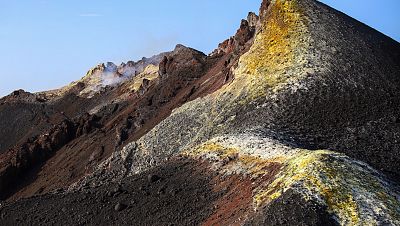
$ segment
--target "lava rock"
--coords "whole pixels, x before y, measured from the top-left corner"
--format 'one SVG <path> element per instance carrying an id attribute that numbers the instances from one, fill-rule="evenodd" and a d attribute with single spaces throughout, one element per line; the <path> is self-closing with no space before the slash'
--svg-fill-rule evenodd
<path id="1" fill-rule="evenodd" d="M 148 176 L 148 182 L 153 183 L 158 181 L 162 178 L 157 175 L 153 174 L 149 175 Z"/>
<path id="2" fill-rule="evenodd" d="M 120 211 L 124 211 L 122 210 L 126 209 L 127 206 L 124 204 L 119 202 L 119 203 L 116 204 L 114 208 L 116 212 L 117 210 L 119 212 Z"/>

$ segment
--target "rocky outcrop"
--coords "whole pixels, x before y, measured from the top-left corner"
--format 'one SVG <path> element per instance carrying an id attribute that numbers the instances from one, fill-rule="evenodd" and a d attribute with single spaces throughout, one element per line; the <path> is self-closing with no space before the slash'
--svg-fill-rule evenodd
<path id="1" fill-rule="evenodd" d="M 247 21 L 249 26 L 252 27 L 257 28 L 255 27 L 259 26 L 259 22 L 260 20 L 258 15 L 253 12 L 249 12 L 247 17 Z"/>
<path id="2" fill-rule="evenodd" d="M 12 199 L 38 194 L 69 185 L 87 173 L 92 172 L 99 162 L 110 156 L 113 151 L 119 151 L 128 143 L 140 137 L 169 115 L 173 109 L 180 106 L 186 102 L 213 92 L 227 82 L 224 68 L 225 57 L 209 57 L 198 51 L 179 45 L 166 57 L 171 59 L 166 65 L 164 74 L 159 75 L 158 67 L 149 65 L 142 73 L 138 74 L 131 80 L 127 81 L 116 87 L 103 90 L 90 98 L 79 98 L 75 100 L 64 100 L 62 106 L 68 103 L 68 108 L 59 108 L 67 112 L 59 112 L 65 119 L 70 120 L 70 111 L 87 109 L 91 114 L 83 112 L 79 114 L 76 120 L 72 120 L 76 126 L 73 138 L 64 144 L 60 149 L 40 150 L 52 154 L 42 161 L 43 167 L 36 173 L 40 175 L 37 179 L 34 175 L 27 174 L 30 170 L 21 171 L 20 177 L 26 177 L 28 181 L 20 192 L 16 186 L 7 186 L 10 190 L 10 194 L 4 195 L 6 197 L 12 195 Z M 49 100 L 44 106 L 56 104 L 57 100 Z M 95 70 L 106 71 L 106 65 L 101 65 Z M 111 71 L 116 70 L 112 63 L 107 66 Z M 62 165 L 63 170 L 58 171 L 52 170 Z M 88 83 L 82 83 L 82 87 L 87 87 Z M 99 125 L 103 125 L 104 129 L 98 129 Z M 12 156 L 14 152 L 9 151 L 8 155 Z M 62 122 L 54 122 L 53 126 Z M 61 160 L 69 156 L 67 161 Z M 48 133 L 45 129 L 41 134 Z M 86 160 L 81 156 L 87 156 Z M 65 180 L 59 180 L 62 176 Z M 160 67 L 164 67 L 161 62 Z"/>
<path id="3" fill-rule="evenodd" d="M 165 55 L 169 54 L 169 52 L 165 52 L 148 58 L 144 57 L 140 60 L 136 62 L 132 61 L 128 61 L 127 63 L 122 63 L 118 66 L 112 62 L 102 63 L 89 70 L 83 78 L 59 89 L 38 93 L 47 100 L 52 100 L 60 98 L 68 93 L 72 93 L 81 97 L 92 98 L 98 94 L 107 92 L 107 89 L 116 87 L 126 82 L 129 82 L 131 79 L 145 71 L 146 68 L 151 65 L 155 66 L 159 64 Z"/>
<path id="4" fill-rule="evenodd" d="M 211 55 L 226 54 L 230 54 L 241 55 L 249 49 L 250 43 L 254 36 L 259 22 L 259 17 L 251 11 L 248 15 L 247 20 L 242 19 L 240 26 L 235 35 L 231 37 L 223 42 L 219 44 L 218 48 L 211 53 Z"/>
<path id="5" fill-rule="evenodd" d="M 10 95 L 6 96 L 0 100 L 0 104 L 3 105 L 6 103 L 25 102 L 30 103 L 41 102 L 45 101 L 40 98 L 40 97 L 21 89 L 20 90 L 16 90 L 11 93 Z"/>
<path id="6" fill-rule="evenodd" d="M 177 45 L 172 53 L 164 57 L 159 66 L 159 72 L 162 79 L 165 76 L 170 76 L 181 77 L 186 79 L 191 78 L 197 78 L 204 73 L 206 60 L 206 55 L 196 50 L 186 47 L 182 45 Z"/>
<path id="7" fill-rule="evenodd" d="M 99 117 L 92 115 L 86 114 L 74 121 L 68 120 L 67 119 L 52 128 L 47 132 L 37 137 L 31 138 L 24 143 L 11 149 L 0 156 L 0 199 L 5 199 L 15 192 L 15 188 L 24 183 L 22 179 L 27 174 L 31 173 L 39 167 L 55 154 L 58 150 L 71 141 L 85 134 L 89 134 L 95 129 L 99 128 Z"/>
<path id="8" fill-rule="evenodd" d="M 260 10 L 259 11 L 259 15 L 261 19 L 262 20 L 264 21 L 265 20 L 267 15 L 268 15 L 268 11 L 269 7 L 271 4 L 271 0 L 263 0 L 261 4 Z"/>

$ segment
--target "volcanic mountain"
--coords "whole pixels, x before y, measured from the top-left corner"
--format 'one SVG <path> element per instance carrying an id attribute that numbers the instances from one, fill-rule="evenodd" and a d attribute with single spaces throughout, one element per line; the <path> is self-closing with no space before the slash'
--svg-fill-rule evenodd
<path id="1" fill-rule="evenodd" d="M 400 44 L 371 28 L 315 0 L 263 0 L 258 16 L 251 12 L 234 35 L 222 43 L 209 55 L 179 44 L 173 51 L 118 66 L 112 63 L 101 64 L 93 68 L 80 80 L 57 90 L 35 93 L 18 90 L 0 100 L 0 200 L 0 221 L 2 225 L 52 224 L 128 225 L 400 225 L 400 62 Z"/>

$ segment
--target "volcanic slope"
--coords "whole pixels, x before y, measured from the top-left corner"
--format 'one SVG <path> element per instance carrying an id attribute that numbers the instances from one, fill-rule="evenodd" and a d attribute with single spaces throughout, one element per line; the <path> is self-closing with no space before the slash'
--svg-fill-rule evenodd
<path id="1" fill-rule="evenodd" d="M 221 61 L 229 69 L 222 84 L 207 95 L 199 95 L 173 110 L 171 114 L 142 136 L 112 153 L 110 157 L 95 167 L 94 171 L 69 187 L 68 191 L 59 190 L 55 193 L 3 204 L 0 217 L 8 223 L 41 222 L 40 214 L 45 211 L 51 218 L 45 221 L 50 224 L 64 222 L 66 218 L 74 223 L 101 224 L 184 224 L 225 225 L 230 224 L 253 225 L 400 225 L 399 159 L 400 155 L 400 44 L 376 31 L 325 5 L 313 0 L 263 0 L 258 18 L 252 14 L 235 37 L 243 37 L 240 32 L 254 25 L 254 39 L 250 34 L 235 61 Z M 187 73 L 183 63 L 181 73 L 173 73 L 177 57 L 166 57 L 159 65 L 159 73 L 167 78 L 177 74 L 181 76 Z M 58 214 L 62 204 L 51 210 L 47 207 L 60 200 L 77 210 L 67 214 Z M 238 41 L 234 38 L 221 44 L 214 54 L 227 51 L 225 46 Z M 99 221 L 93 216 L 98 213 L 106 218 Z M 200 67 L 197 71 L 202 74 L 211 72 Z M 116 185 L 123 187 L 116 190 L 110 187 Z M 19 216 L 33 216 L 29 220 Z M 183 175 L 188 179 L 180 183 Z M 201 64 L 203 58 L 195 57 Z"/>
<path id="2" fill-rule="evenodd" d="M 217 90 L 232 79 L 230 68 L 249 47 L 254 36 L 257 17 L 252 12 L 247 20 L 243 20 L 236 34 L 225 42 L 210 56 L 182 45 L 177 45 L 173 51 L 161 54 L 135 62 L 130 62 L 117 66 L 113 63 L 101 64 L 88 71 L 87 75 L 78 81 L 59 89 L 33 94 L 22 91 L 17 91 L 0 100 L 0 116 L 1 146 L 5 148 L 0 151 L 0 199 L 16 200 L 20 198 L 46 193 L 50 191 L 67 187 L 92 171 L 101 162 L 109 157 L 114 151 L 118 151 L 131 141 L 137 140 L 170 114 L 172 110 L 191 100 L 204 96 Z"/>

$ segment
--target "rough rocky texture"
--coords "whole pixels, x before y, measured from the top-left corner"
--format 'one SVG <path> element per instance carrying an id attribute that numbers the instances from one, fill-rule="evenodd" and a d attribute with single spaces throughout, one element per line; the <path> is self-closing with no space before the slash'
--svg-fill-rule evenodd
<path id="1" fill-rule="evenodd" d="M 312 225 L 322 225 L 331 226 L 338 225 L 336 221 L 328 214 L 325 207 L 319 204 L 312 201 L 306 200 L 303 197 L 292 190 L 288 190 L 283 196 L 278 199 L 274 201 L 263 209 L 253 218 L 248 221 L 245 225 L 297 225 L 301 226 Z"/>
<path id="2" fill-rule="evenodd" d="M 159 58 L 160 65 L 148 65 L 131 79 L 100 89 L 79 103 L 91 103 L 90 113 L 99 118 L 100 129 L 88 130 L 83 126 L 65 146 L 65 139 L 52 139 L 58 148 L 50 159 L 42 161 L 38 172 L 28 170 L 22 177 L 29 182 L 16 189 L 4 186 L 11 191 L 7 196 L 9 201 L 62 188 L 56 193 L 3 204 L 0 217 L 11 224 L 17 224 L 16 216 L 37 216 L 39 210 L 49 211 L 48 225 L 63 222 L 70 224 L 130 224 L 133 220 L 135 224 L 274 225 L 400 225 L 399 159 L 400 55 L 399 43 L 331 8 L 314 0 L 263 0 L 260 10 L 260 16 L 250 13 L 247 20 L 243 20 L 236 34 L 220 44 L 216 50 L 208 55 L 181 45 Z M 2 100 L 3 105 L 14 107 L 19 102 L 34 104 L 45 101 L 45 106 L 63 99 L 62 95 L 55 98 L 45 94 L 17 93 Z M 3 161 L 20 157 L 9 148 L 0 157 L 5 166 L 32 164 L 23 157 L 19 161 Z M 47 205 L 64 205 L 74 206 L 67 221 Z M 102 200 L 103 192 L 111 190 L 124 195 L 102 205 L 94 200 Z M 180 196 L 162 196 L 166 189 L 161 184 L 186 191 Z M 75 83 L 69 94 L 79 96 L 88 83 Z M 79 112 L 72 121 L 84 126 L 88 115 Z M 116 65 L 109 63 L 102 71 L 121 74 Z M 20 143 L 4 142 L 5 146 L 35 143 L 19 138 Z M 121 192 L 119 188 L 111 188 L 114 184 L 128 185 L 128 193 Z M 62 133 L 46 124 L 44 131 L 50 131 L 49 136 Z M 124 199 L 134 199 L 142 208 L 131 207 Z M 147 190 L 142 194 L 143 187 L 158 189 L 156 194 Z M 87 213 L 88 206 L 102 214 Z"/>
<path id="3" fill-rule="evenodd" d="M 23 185 L 27 182 L 22 180 L 25 174 L 30 174 L 38 170 L 37 168 L 47 161 L 57 151 L 74 139 L 83 135 L 92 133 L 92 131 L 101 127 L 98 116 L 86 114 L 74 121 L 66 119 L 59 124 L 53 127 L 45 134 L 28 139 L 28 141 L 7 151 L 0 160 L 0 199 L 4 199 L 14 192 L 16 187 Z"/>
<path id="4" fill-rule="evenodd" d="M 281 134 L 280 139 L 284 139 L 308 149 L 328 149 L 340 151 L 366 162 L 390 175 L 396 181 L 399 177 L 396 163 L 399 159 L 399 144 L 397 139 L 375 138 L 376 134 L 367 135 L 376 141 L 376 146 L 367 146 L 368 142 L 361 142 L 363 134 L 354 134 L 365 130 L 372 124 L 384 129 L 386 137 L 398 137 L 399 127 L 391 119 L 397 118 L 399 103 L 399 44 L 385 36 L 348 17 L 314 1 L 277 1 L 268 9 L 270 13 L 250 50 L 241 57 L 238 68 L 234 72 L 234 81 L 214 94 L 191 102 L 178 109 L 170 116 L 140 140 L 146 150 L 157 150 L 160 154 L 177 152 L 193 142 L 204 141 L 216 134 L 221 134 L 231 131 L 242 131 L 263 128 Z M 176 124 L 181 125 L 179 130 L 174 129 Z"/>
<path id="5" fill-rule="evenodd" d="M 55 125 L 60 124 L 63 120 L 75 117 L 90 109 L 93 105 L 93 103 L 73 95 L 68 94 L 57 100 L 49 104 L 42 95 L 28 93 L 22 90 L 18 90 L 0 100 L 0 135 L 2 138 L 0 144 L 0 154 L 6 151 L 13 146 L 21 143 L 32 137 L 42 134 L 48 129 Z M 72 101 L 75 105 L 70 105 Z"/>
<path id="6" fill-rule="evenodd" d="M 213 190 L 211 180 L 217 176 L 213 173 L 205 170 L 204 166 L 185 160 L 179 160 L 130 178 L 118 184 L 112 184 L 94 189 L 85 189 L 80 192 L 64 194 L 53 194 L 31 198 L 17 202 L 11 206 L 7 205 L 0 207 L 0 216 L 2 224 L 10 225 L 41 224 L 52 224 L 73 225 L 77 224 L 102 225 L 169 225 L 173 224 L 182 225 L 190 225 L 199 224 L 211 214 L 214 208 L 213 203 L 226 192 L 221 190 Z M 154 182 L 148 182 L 148 175 L 157 175 L 162 179 Z"/>
<path id="7" fill-rule="evenodd" d="M 46 99 L 56 99 L 66 94 L 72 92 L 78 96 L 87 97 L 94 97 L 95 95 L 106 91 L 107 87 L 115 87 L 121 84 L 135 79 L 136 76 L 144 72 L 148 66 L 154 66 L 160 63 L 164 56 L 170 54 L 170 52 L 165 52 L 148 58 L 144 57 L 140 60 L 136 62 L 130 61 L 126 63 L 122 63 L 118 66 L 112 62 L 102 63 L 89 70 L 83 78 L 59 89 L 38 93 Z"/>
<path id="8" fill-rule="evenodd" d="M 224 66 L 226 59 L 230 55 L 206 56 L 202 53 L 178 44 L 175 50 L 167 54 L 170 59 L 175 58 L 169 65 L 168 74 L 159 75 L 157 66 L 148 65 L 142 73 L 136 75 L 132 79 L 114 87 L 109 87 L 89 98 L 78 97 L 72 89 L 68 95 L 51 99 L 45 99 L 41 106 L 45 109 L 57 107 L 54 114 L 61 115 L 59 121 L 48 123 L 46 127 L 34 134 L 24 133 L 25 137 L 21 139 L 14 148 L 10 149 L 0 156 L 1 165 L 0 172 L 0 179 L 6 181 L 14 181 L 17 174 L 19 179 L 17 184 L 4 185 L 9 192 L 1 192 L 0 197 L 15 199 L 48 192 L 52 190 L 71 185 L 86 174 L 91 172 L 99 163 L 107 158 L 115 151 L 121 150 L 123 146 L 141 136 L 170 114 L 173 109 L 192 99 L 212 93 L 228 81 L 226 77 L 227 73 Z M 20 168 L 11 161 L 19 153 L 25 149 L 21 147 L 30 145 L 31 141 L 42 135 L 48 138 L 48 134 L 52 134 L 52 128 L 61 125 L 63 119 L 75 122 L 83 127 L 74 132 L 74 136 L 58 148 L 44 149 L 34 153 L 47 156 L 39 161 L 30 162 L 32 158 L 23 158 L 29 166 L 29 170 L 15 170 Z M 37 96 L 41 97 L 45 94 L 32 94 L 28 97 L 18 98 L 10 97 L 4 98 L 5 105 L 11 108 L 5 117 L 12 118 L 12 110 L 19 103 L 13 100 L 18 99 L 23 102 L 34 101 Z M 85 125 L 90 117 L 99 118 L 99 124 L 101 128 L 85 132 Z M 25 123 L 18 120 L 3 121 L 25 126 L 29 129 L 38 129 L 34 121 Z M 5 137 L 15 137 L 20 131 L 16 125 Z M 108 64 L 109 70 L 115 70 L 114 64 Z M 41 116 L 42 112 L 32 111 L 32 114 Z M 9 128 L 6 123 L 3 128 Z M 88 116 L 86 112 L 91 112 Z M 34 106 L 38 105 L 35 101 Z"/>

